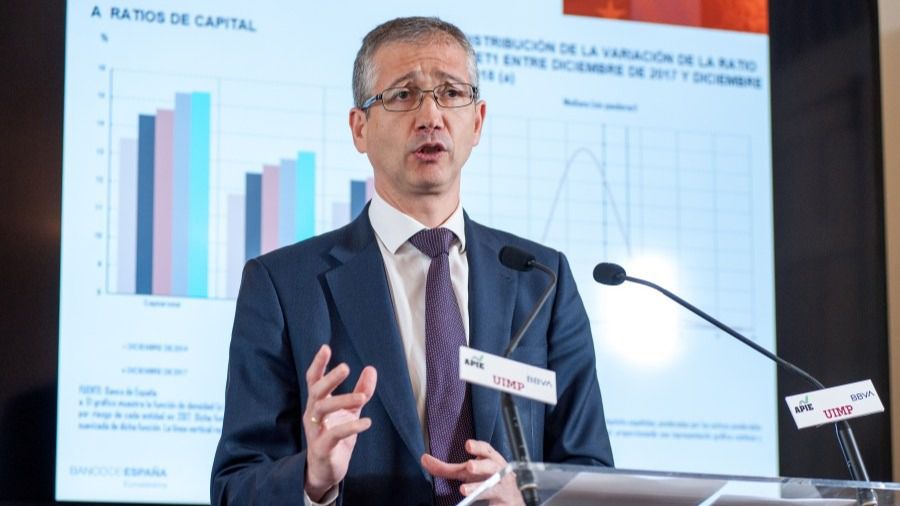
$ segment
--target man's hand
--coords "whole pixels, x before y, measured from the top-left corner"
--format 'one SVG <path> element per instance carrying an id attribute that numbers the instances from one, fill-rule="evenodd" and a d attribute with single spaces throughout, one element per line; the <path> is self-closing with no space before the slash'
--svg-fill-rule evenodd
<path id="1" fill-rule="evenodd" d="M 424 454 L 421 459 L 421 463 L 427 472 L 434 476 L 448 479 L 462 481 L 460 491 L 462 495 L 467 496 L 474 492 L 484 481 L 507 465 L 507 461 L 487 442 L 471 439 L 466 441 L 465 448 L 468 453 L 476 457 L 465 462 L 453 464 L 444 462 L 428 454 Z M 490 501 L 489 505 L 519 505 L 523 504 L 522 496 L 516 487 L 515 474 L 510 472 L 498 484 L 478 498 Z"/>
<path id="2" fill-rule="evenodd" d="M 326 374 L 326 367 L 331 356 L 329 345 L 323 345 L 317 353 L 306 373 L 306 380 L 309 394 L 303 421 L 307 444 L 307 460 L 305 482 L 305 491 L 311 500 L 317 501 L 323 497 L 327 491 L 340 482 L 346 475 L 358 434 L 371 427 L 371 418 L 360 418 L 361 408 L 372 398 L 377 380 L 376 370 L 370 366 L 363 369 L 352 393 L 332 396 L 332 392 L 350 375 L 349 367 L 343 362 Z"/>

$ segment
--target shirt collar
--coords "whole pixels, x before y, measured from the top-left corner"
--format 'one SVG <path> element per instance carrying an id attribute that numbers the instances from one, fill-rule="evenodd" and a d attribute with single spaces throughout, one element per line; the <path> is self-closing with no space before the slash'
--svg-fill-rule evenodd
<path id="1" fill-rule="evenodd" d="M 375 233 L 378 238 L 391 253 L 396 254 L 401 246 L 407 242 L 414 234 L 428 227 L 390 205 L 374 191 L 369 208 L 369 218 Z M 466 243 L 465 232 L 464 214 L 460 203 L 447 220 L 439 226 L 449 229 L 455 234 L 459 241 L 460 252 L 464 252 Z"/>

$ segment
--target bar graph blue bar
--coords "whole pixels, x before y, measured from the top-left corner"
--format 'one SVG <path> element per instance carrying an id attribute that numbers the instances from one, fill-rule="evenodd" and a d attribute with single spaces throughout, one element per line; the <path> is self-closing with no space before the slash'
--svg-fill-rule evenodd
<path id="1" fill-rule="evenodd" d="M 366 181 L 355 181 L 354 179 L 351 183 L 351 219 L 355 219 L 362 211 L 366 203 Z"/>
<path id="2" fill-rule="evenodd" d="M 173 194 L 172 198 L 173 212 L 172 243 L 172 295 L 187 295 L 188 291 L 187 279 L 188 265 L 188 221 L 189 179 L 191 140 L 191 95 L 186 93 L 177 93 L 175 97 L 175 105 L 173 135 Z"/>
<path id="3" fill-rule="evenodd" d="M 137 215 L 135 293 L 148 295 L 152 293 L 153 249 L 154 182 L 155 121 L 155 115 L 139 115 L 138 136 L 138 142 Z"/>
<path id="4" fill-rule="evenodd" d="M 260 255 L 261 249 L 261 215 L 262 193 L 262 174 L 246 174 L 245 225 L 245 252 L 246 260 L 254 258 Z"/>
<path id="5" fill-rule="evenodd" d="M 296 231 L 296 240 L 303 240 L 315 236 L 315 191 L 316 187 L 315 176 L 315 153 L 302 151 L 298 153 L 296 179 L 296 217 L 295 221 Z"/>
<path id="6" fill-rule="evenodd" d="M 210 145 L 210 122 L 211 102 L 209 93 L 194 92 L 190 96 L 191 103 L 190 126 L 189 187 L 188 214 L 188 256 L 187 260 L 188 288 L 188 296 L 205 297 L 208 291 L 209 209 Z"/>

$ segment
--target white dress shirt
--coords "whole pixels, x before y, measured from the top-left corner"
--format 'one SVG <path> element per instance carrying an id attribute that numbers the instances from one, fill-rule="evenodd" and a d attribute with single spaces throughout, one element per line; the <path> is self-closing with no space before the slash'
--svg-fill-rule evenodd
<path id="1" fill-rule="evenodd" d="M 425 305 L 426 279 L 431 259 L 407 241 L 416 233 L 428 227 L 391 206 L 374 192 L 369 209 L 369 218 L 378 241 L 392 298 L 395 315 L 401 338 L 419 419 L 425 438 L 425 448 L 429 447 L 425 417 L 426 369 L 425 336 Z M 451 280 L 461 314 L 467 343 L 469 334 L 468 291 L 468 265 L 465 246 L 466 242 L 463 212 L 461 203 L 447 220 L 439 226 L 450 229 L 458 238 L 450 245 L 449 262 Z"/>

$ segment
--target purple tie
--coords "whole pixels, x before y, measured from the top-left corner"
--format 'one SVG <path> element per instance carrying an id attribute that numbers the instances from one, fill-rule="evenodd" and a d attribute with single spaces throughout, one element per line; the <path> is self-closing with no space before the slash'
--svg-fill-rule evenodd
<path id="1" fill-rule="evenodd" d="M 466 385 L 459 377 L 459 347 L 466 344 L 465 332 L 457 300 L 451 282 L 448 252 L 455 235 L 448 228 L 421 230 L 410 238 L 409 242 L 432 259 L 427 275 L 425 328 L 426 342 L 426 416 L 431 454 L 440 460 L 451 463 L 464 462 L 469 458 L 464 446 L 466 440 L 473 437 L 471 406 Z M 434 478 L 436 505 L 455 504 L 463 499 L 459 491 L 460 481 Z"/>

